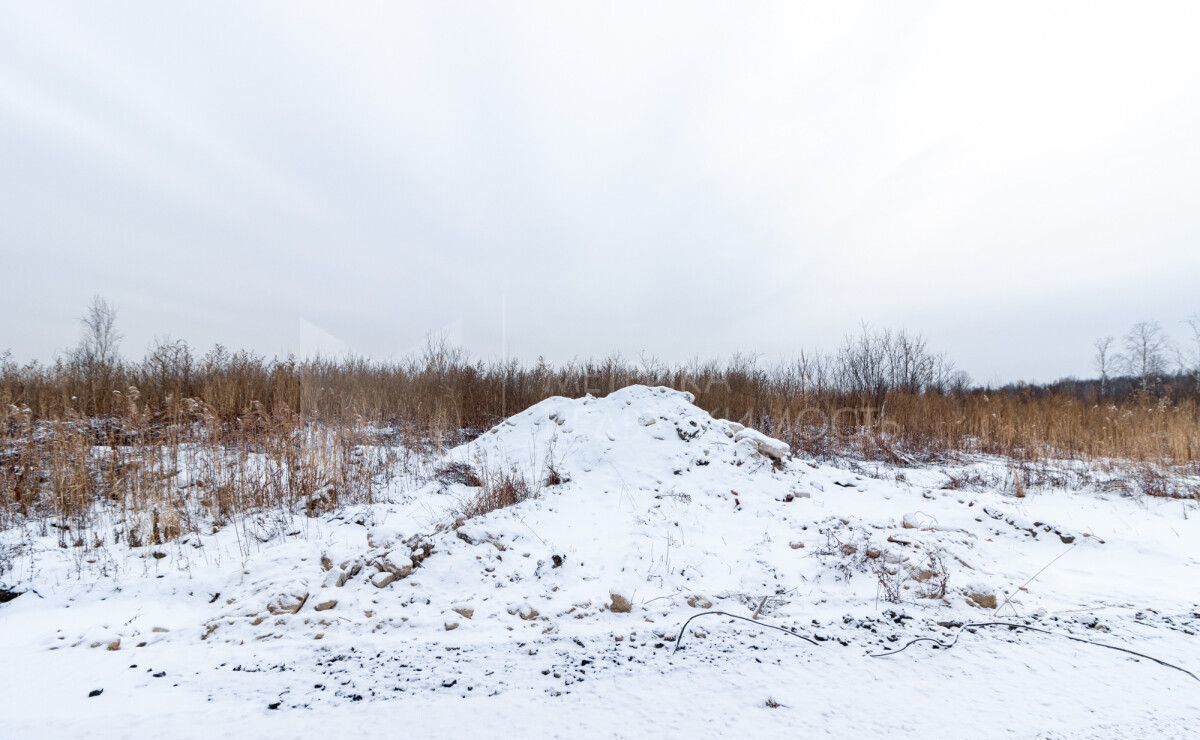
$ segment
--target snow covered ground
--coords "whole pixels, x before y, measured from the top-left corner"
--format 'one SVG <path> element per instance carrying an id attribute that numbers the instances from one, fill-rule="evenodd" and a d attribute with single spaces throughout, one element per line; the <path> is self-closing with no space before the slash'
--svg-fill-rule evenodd
<path id="1" fill-rule="evenodd" d="M 816 464 L 790 455 L 784 444 L 698 410 L 684 392 L 634 386 L 598 399 L 548 399 L 440 458 L 424 481 L 396 478 L 379 504 L 324 513 L 273 512 L 165 547 L 110 546 L 78 553 L 32 527 L 0 534 L 11 567 L 0 584 L 20 596 L 0 605 L 0 650 L 10 670 L 0 672 L 2 737 L 285 737 L 396 732 L 427 737 L 683 737 L 884 734 L 896 737 L 1193 737 L 1200 733 L 1200 681 L 1177 669 L 1066 636 L 1140 652 L 1200 674 L 1200 508 L 1196 502 L 1125 495 L 1093 486 L 1009 486 L 1006 461 L 979 459 L 944 468 Z M 994 627 L 967 630 L 952 650 L 921 641 L 892 656 L 874 657 L 923 636 L 950 641 L 965 623 L 996 621 L 1028 625 L 1054 634 Z M 486 496 L 520 502 L 478 514 Z"/>

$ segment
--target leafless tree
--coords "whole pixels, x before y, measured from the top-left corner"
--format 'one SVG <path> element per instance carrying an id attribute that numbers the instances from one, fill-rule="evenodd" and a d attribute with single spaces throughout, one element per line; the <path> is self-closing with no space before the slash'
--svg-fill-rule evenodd
<path id="1" fill-rule="evenodd" d="M 955 369 L 949 361 L 945 359 L 943 366 L 945 369 L 946 376 L 943 382 L 946 390 L 956 394 L 964 394 L 971 388 L 972 380 L 970 375 L 967 371 L 960 369 Z"/>
<path id="2" fill-rule="evenodd" d="M 193 359 L 190 348 L 185 341 L 166 338 L 156 338 L 141 366 L 142 372 L 146 378 L 164 393 L 171 393 L 179 396 L 189 383 L 193 369 Z"/>
<path id="3" fill-rule="evenodd" d="M 924 337 L 919 334 L 910 334 L 903 329 L 892 335 L 884 335 L 884 339 L 889 339 L 887 350 L 892 389 L 914 393 L 923 391 L 933 382 L 937 357 L 928 351 Z"/>
<path id="4" fill-rule="evenodd" d="M 930 352 L 923 336 L 902 330 L 874 329 L 864 325 L 860 334 L 847 337 L 835 358 L 836 374 L 843 390 L 871 400 L 875 406 L 881 407 L 888 393 L 895 391 L 918 394 L 930 391 L 942 391 L 965 384 L 964 375 L 957 375 L 953 364 L 943 355 Z"/>
<path id="5" fill-rule="evenodd" d="M 1182 353 L 1182 363 L 1185 372 L 1191 376 L 1196 385 L 1200 389 L 1200 311 L 1187 318 L 1186 323 L 1190 331 L 1189 346 L 1185 353 Z"/>
<path id="6" fill-rule="evenodd" d="M 99 295 L 94 295 L 85 314 L 78 319 L 84 328 L 77 353 L 89 371 L 106 371 L 117 365 L 119 346 L 123 337 L 116 328 L 117 309 Z"/>
<path id="7" fill-rule="evenodd" d="M 874 330 L 864 325 L 860 335 L 847 337 L 839 351 L 837 360 L 841 383 L 845 390 L 869 401 L 876 408 L 881 407 L 891 386 L 891 372 L 890 361 L 892 336 L 889 330 Z"/>
<path id="8" fill-rule="evenodd" d="M 1101 397 L 1107 395 L 1109 378 L 1113 367 L 1120 359 L 1113 351 L 1114 337 L 1106 336 L 1096 340 L 1093 345 L 1095 350 L 1094 361 L 1095 369 L 1099 372 L 1101 385 L 1100 392 Z"/>
<path id="9" fill-rule="evenodd" d="M 1171 343 L 1158 322 L 1142 321 L 1134 325 L 1125 337 L 1125 362 L 1128 372 L 1139 379 L 1142 392 L 1148 391 L 1153 380 L 1167 371 L 1167 359 L 1171 350 Z"/>

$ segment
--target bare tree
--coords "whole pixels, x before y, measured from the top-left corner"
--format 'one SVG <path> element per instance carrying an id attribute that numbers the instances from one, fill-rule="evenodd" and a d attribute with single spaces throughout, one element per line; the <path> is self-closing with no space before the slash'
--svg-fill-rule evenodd
<path id="1" fill-rule="evenodd" d="M 869 401 L 876 408 L 881 407 L 891 386 L 893 364 L 889 362 L 893 340 L 891 332 L 887 330 L 877 331 L 864 324 L 860 335 L 847 336 L 837 355 L 838 371 L 843 389 Z"/>
<path id="2" fill-rule="evenodd" d="M 957 394 L 964 394 L 971 388 L 972 382 L 971 376 L 967 371 L 960 369 L 954 369 L 953 363 L 948 360 L 944 360 L 942 364 L 945 374 L 944 386 L 949 392 Z"/>
<path id="3" fill-rule="evenodd" d="M 902 329 L 889 337 L 885 333 L 884 338 L 890 340 L 886 346 L 892 389 L 919 394 L 933 384 L 937 361 L 937 357 L 928 351 L 925 339 L 919 334 L 910 334 Z"/>
<path id="4" fill-rule="evenodd" d="M 179 396 L 189 384 L 193 368 L 193 359 L 190 348 L 184 340 L 174 340 L 168 338 L 156 338 L 141 365 L 142 374 L 156 389 L 165 394 L 170 393 Z"/>
<path id="5" fill-rule="evenodd" d="M 1125 337 L 1125 362 L 1128 372 L 1139 379 L 1142 392 L 1148 391 L 1153 380 L 1167 370 L 1167 359 L 1171 349 L 1171 343 L 1158 322 L 1142 321 L 1134 325 Z"/>
<path id="6" fill-rule="evenodd" d="M 949 389 L 956 379 L 954 364 L 943 355 L 930 352 L 923 336 L 903 330 L 874 329 L 864 324 L 860 334 L 847 336 L 833 361 L 839 388 L 869 400 L 881 409 L 887 395 L 894 391 L 917 394 L 934 391 L 939 392 Z"/>
<path id="7" fill-rule="evenodd" d="M 1196 312 L 1185 321 L 1190 331 L 1189 349 L 1183 356 L 1184 371 L 1191 376 L 1200 390 L 1200 312 Z"/>
<path id="8" fill-rule="evenodd" d="M 1106 336 L 1096 340 L 1093 345 L 1095 350 L 1094 361 L 1095 368 L 1099 372 L 1101 385 L 1100 392 L 1101 397 L 1107 395 L 1109 378 L 1114 364 L 1119 361 L 1119 357 L 1114 354 L 1113 349 L 1114 337 Z"/>
<path id="9" fill-rule="evenodd" d="M 110 369 L 117 364 L 119 346 L 123 337 L 116 329 L 117 308 L 98 295 L 94 295 L 85 314 L 79 318 L 83 331 L 78 350 L 79 356 L 90 370 L 105 370 Z"/>

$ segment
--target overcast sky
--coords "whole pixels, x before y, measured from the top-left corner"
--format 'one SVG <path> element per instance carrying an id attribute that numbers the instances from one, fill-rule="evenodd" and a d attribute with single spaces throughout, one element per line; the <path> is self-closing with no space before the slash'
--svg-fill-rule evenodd
<path id="1" fill-rule="evenodd" d="M 981 382 L 1090 373 L 1090 341 L 1147 317 L 1174 329 L 1200 306 L 1200 19 L 1196 4 L 1000 3 L 692 3 L 80 3 L 4 2 L 0 27 L 0 345 L 20 359 L 47 358 L 76 341 L 78 316 L 94 292 L 118 305 L 126 355 L 140 357 L 156 335 L 279 353 L 356 352 L 380 358 L 406 353 L 436 330 L 481 356 L 564 359 L 618 352 L 676 360 L 750 350 L 785 359 L 801 347 L 829 348 L 861 322 L 920 330 Z"/>

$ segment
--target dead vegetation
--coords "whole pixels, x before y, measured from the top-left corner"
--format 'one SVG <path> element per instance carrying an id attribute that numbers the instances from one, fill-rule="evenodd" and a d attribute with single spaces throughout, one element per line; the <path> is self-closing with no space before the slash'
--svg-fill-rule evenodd
<path id="1" fill-rule="evenodd" d="M 1152 384 L 1119 397 L 1089 392 L 1019 388 L 996 391 L 974 390 L 944 357 L 929 352 L 919 336 L 866 329 L 833 355 L 802 354 L 792 362 L 767 367 L 751 356 L 736 356 L 728 361 L 667 366 L 647 359 L 635 364 L 618 357 L 551 367 L 545 363 L 477 362 L 458 349 L 432 341 L 422 356 L 403 362 L 272 359 L 217 347 L 199 357 L 183 342 L 159 342 L 140 363 L 114 360 L 110 327 L 98 320 L 102 337 L 51 365 L 15 363 L 0 357 L 0 425 L 7 440 L 19 435 L 32 424 L 73 424 L 105 445 L 126 430 L 131 404 L 138 407 L 136 435 L 164 434 L 189 416 L 186 404 L 198 404 L 226 436 L 252 440 L 285 427 L 319 422 L 333 428 L 374 426 L 410 444 L 443 450 L 550 396 L 602 395 L 631 384 L 664 385 L 691 392 L 700 408 L 780 438 L 811 457 L 849 456 L 901 464 L 926 461 L 959 452 L 1002 455 L 1016 460 L 1112 458 L 1195 466 L 1200 452 L 1200 408 L 1193 393 L 1154 393 Z"/>
<path id="2" fill-rule="evenodd" d="M 224 422 L 202 402 L 195 399 L 172 400 L 168 408 L 151 414 L 142 407 L 137 389 L 129 388 L 121 395 L 128 400 L 123 414 L 97 421 L 71 413 L 64 419 L 37 421 L 27 412 L 11 413 L 4 428 L 0 466 L 0 528 L 35 521 L 56 532 L 62 547 L 79 547 L 120 542 L 136 547 L 164 544 L 190 534 L 204 535 L 241 519 L 241 515 L 277 511 L 315 517 L 347 504 L 372 503 L 376 491 L 397 473 L 404 449 L 368 443 L 372 431 L 360 424 L 330 425 L 308 424 L 290 415 L 269 415 L 257 403 L 233 423 Z"/>
<path id="3" fill-rule="evenodd" d="M 479 492 L 465 505 L 462 516 L 468 518 L 484 515 L 500 509 L 512 506 L 531 497 L 535 493 L 533 489 L 518 472 L 511 470 L 485 472 Z"/>
<path id="4" fill-rule="evenodd" d="M 270 359 L 217 347 L 199 357 L 183 342 L 159 342 L 141 362 L 125 362 L 115 352 L 120 338 L 105 305 L 90 310 L 81 347 L 52 365 L 18 364 L 0 355 L 0 527 L 34 520 L 56 530 L 64 548 L 106 539 L 151 546 L 226 525 L 241 513 L 281 510 L 314 517 L 349 504 L 369 503 L 391 476 L 405 474 L 413 461 L 467 440 L 506 417 L 552 395 L 604 394 L 630 384 L 665 385 L 691 392 L 701 408 L 788 442 L 800 455 L 821 459 L 849 459 L 903 465 L 934 461 L 952 464 L 964 453 L 1001 456 L 1010 462 L 1010 478 L 996 483 L 1020 497 L 1030 486 L 1053 485 L 1063 470 L 1046 461 L 1082 461 L 1096 469 L 1122 464 L 1137 471 L 1101 485 L 1158 497 L 1197 498 L 1200 408 L 1192 397 L 1167 398 L 1144 391 L 1117 399 L 1058 392 L 972 390 L 944 357 L 929 352 L 918 335 L 865 330 L 832 355 L 805 355 L 788 364 L 766 367 L 752 357 L 736 356 L 728 362 L 669 366 L 646 360 L 636 364 L 616 358 L 563 365 L 473 362 L 460 350 L 432 341 L 423 356 L 406 362 Z M 447 463 L 434 474 L 439 480 L 481 489 L 465 510 L 472 515 L 511 505 L 563 480 L 550 457 L 544 480 L 530 482 L 509 474 Z M 953 474 L 950 488 L 990 484 L 964 469 Z M 96 531 L 98 504 L 118 513 L 107 532 Z"/>

